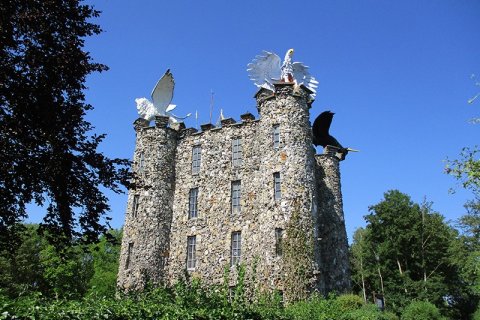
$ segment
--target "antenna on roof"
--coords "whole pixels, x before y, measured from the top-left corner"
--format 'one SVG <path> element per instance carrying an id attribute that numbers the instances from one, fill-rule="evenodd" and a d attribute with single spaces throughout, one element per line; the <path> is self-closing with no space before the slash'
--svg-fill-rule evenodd
<path id="1" fill-rule="evenodd" d="M 210 107 L 210 119 L 209 123 L 212 123 L 212 117 L 214 102 L 214 93 L 212 89 L 211 92 Z"/>
<path id="2" fill-rule="evenodd" d="M 196 127 L 197 131 L 199 127 L 198 126 L 198 108 L 195 113 Z"/>

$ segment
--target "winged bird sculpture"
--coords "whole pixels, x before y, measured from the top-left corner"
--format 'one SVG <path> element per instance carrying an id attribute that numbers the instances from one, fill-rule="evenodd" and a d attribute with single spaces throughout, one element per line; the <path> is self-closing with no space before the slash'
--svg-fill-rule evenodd
<path id="1" fill-rule="evenodd" d="M 281 58 L 277 54 L 267 51 L 263 51 L 262 55 L 257 55 L 252 62 L 247 65 L 247 70 L 249 77 L 258 88 L 265 88 L 272 91 L 274 90 L 274 83 L 279 81 L 288 82 L 293 82 L 299 85 L 303 84 L 313 92 L 312 98 L 314 98 L 318 85 L 318 81 L 309 73 L 308 69 L 309 67 L 300 62 L 292 62 L 292 58 L 294 51 L 293 49 L 289 49 L 286 54 L 282 64 Z"/>
<path id="2" fill-rule="evenodd" d="M 190 113 L 184 117 L 179 117 L 170 112 L 176 108 L 176 105 L 171 104 L 175 84 L 173 76 L 169 68 L 155 86 L 151 94 L 152 102 L 145 98 L 139 98 L 135 99 L 137 106 L 137 110 L 140 117 L 149 121 L 151 121 L 155 116 L 160 115 L 169 116 L 170 122 L 173 123 L 186 118 L 191 115 Z"/>
<path id="3" fill-rule="evenodd" d="M 316 146 L 320 145 L 325 148 L 327 145 L 330 146 L 336 147 L 341 155 L 341 160 L 345 160 L 346 156 L 350 150 L 352 152 L 357 152 L 359 151 L 349 148 L 344 148 L 334 137 L 329 134 L 329 130 L 333 119 L 334 113 L 330 111 L 323 111 L 315 120 L 312 128 L 313 138 L 313 144 Z"/>

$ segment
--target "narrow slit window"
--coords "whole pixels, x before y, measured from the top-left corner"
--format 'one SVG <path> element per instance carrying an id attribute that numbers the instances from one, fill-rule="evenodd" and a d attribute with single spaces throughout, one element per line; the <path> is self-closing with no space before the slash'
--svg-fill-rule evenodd
<path id="1" fill-rule="evenodd" d="M 241 233 L 242 232 L 238 231 L 237 232 L 233 232 L 231 236 L 231 266 L 233 266 L 239 264 L 241 259 Z"/>
<path id="2" fill-rule="evenodd" d="M 189 196 L 189 206 L 188 217 L 189 219 L 198 217 L 198 188 L 192 188 L 194 189 L 190 189 Z"/>
<path id="3" fill-rule="evenodd" d="M 201 162 L 201 146 L 194 146 L 192 150 L 192 174 L 198 174 L 200 170 Z"/>
<path id="4" fill-rule="evenodd" d="M 144 171 L 144 167 L 145 161 L 144 154 L 142 151 L 139 155 L 138 166 L 138 173 L 143 173 Z"/>
<path id="5" fill-rule="evenodd" d="M 133 217 L 137 217 L 139 204 L 139 195 L 134 195 L 133 200 L 132 209 L 132 213 Z"/>
<path id="6" fill-rule="evenodd" d="M 280 200 L 281 198 L 281 177 L 279 172 L 275 172 L 277 173 L 274 173 L 274 199 L 276 200 Z"/>
<path id="7" fill-rule="evenodd" d="M 195 269 L 196 265 L 196 236 L 190 236 L 188 237 L 187 238 L 187 270 L 191 270 Z"/>
<path id="8" fill-rule="evenodd" d="M 274 124 L 272 133 L 273 135 L 273 145 L 274 149 L 278 149 L 280 146 L 280 127 L 279 125 L 275 125 Z"/>
<path id="9" fill-rule="evenodd" d="M 275 253 L 277 257 L 281 257 L 283 253 L 283 247 L 282 243 L 283 239 L 283 229 L 279 228 L 276 228 L 275 231 Z"/>
<path id="10" fill-rule="evenodd" d="M 232 182 L 231 191 L 231 205 L 232 205 L 231 209 L 232 213 L 239 213 L 241 210 L 241 206 L 240 202 L 241 198 L 241 182 L 242 181 L 238 180 Z"/>
<path id="11" fill-rule="evenodd" d="M 242 140 L 239 138 L 237 138 L 232 140 L 232 163 L 234 167 L 238 167 L 242 165 Z"/>
<path id="12" fill-rule="evenodd" d="M 125 269 L 129 269 L 133 253 L 134 245 L 134 243 L 128 243 L 127 255 L 125 265 Z"/>

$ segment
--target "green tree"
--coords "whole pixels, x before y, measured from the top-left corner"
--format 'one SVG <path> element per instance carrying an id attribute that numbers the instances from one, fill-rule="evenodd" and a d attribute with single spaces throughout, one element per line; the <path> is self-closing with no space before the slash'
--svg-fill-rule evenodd
<path id="1" fill-rule="evenodd" d="M 100 27 L 88 21 L 98 16 L 99 12 L 77 0 L 5 0 L 0 2 L 0 150 L 0 241 L 11 243 L 18 223 L 27 216 L 26 205 L 32 202 L 47 208 L 42 227 L 56 244 L 68 243 L 76 237 L 87 242 L 96 241 L 99 234 L 106 233 L 108 227 L 102 219 L 109 209 L 108 200 L 102 192 L 101 187 L 121 193 L 120 187 L 127 184 L 129 162 L 124 159 L 110 159 L 96 150 L 105 135 L 91 135 L 92 126 L 85 118 L 85 114 L 94 107 L 84 102 L 85 79 L 88 74 L 106 70 L 107 66 L 93 62 L 88 52 L 84 50 L 84 38 L 101 32 Z"/>
<path id="2" fill-rule="evenodd" d="M 0 286 L 5 294 L 11 297 L 17 297 L 35 291 L 44 291 L 47 285 L 43 277 L 43 271 L 40 264 L 40 252 L 44 245 L 44 241 L 37 233 L 38 226 L 34 225 L 25 225 L 22 229 L 20 240 L 21 243 L 14 252 L 5 247 L 0 251 Z"/>
<path id="3" fill-rule="evenodd" d="M 48 297 L 57 298 L 80 298 L 86 293 L 94 271 L 92 254 L 82 245 L 77 243 L 60 253 L 42 236 L 37 231 L 39 225 L 26 225 L 20 239 L 21 245 L 13 252 L 4 248 L 0 253 L 0 286 L 7 295 L 12 298 L 32 294 L 36 292 Z"/>
<path id="4" fill-rule="evenodd" d="M 416 299 L 429 301 L 447 313 L 452 309 L 457 298 L 455 288 L 458 284 L 458 274 L 455 267 L 451 262 L 448 252 L 456 233 L 454 229 L 445 223 L 441 215 L 432 211 L 431 206 L 427 203 L 420 205 L 413 202 L 409 196 L 394 189 L 385 193 L 384 200 L 369 208 L 370 214 L 365 217 L 367 224 L 361 240 L 356 238 L 352 246 L 352 252 L 355 257 L 354 262 L 359 259 L 360 251 L 363 261 L 363 271 L 358 268 L 358 262 L 352 265 L 354 279 L 358 279 L 362 272 L 365 280 L 365 287 L 368 288 L 367 296 L 371 296 L 372 292 L 384 293 L 386 308 L 398 312 L 412 301 Z M 446 296 L 453 302 L 449 307 L 444 304 Z"/>
<path id="5" fill-rule="evenodd" d="M 122 234 L 122 230 L 112 230 L 110 233 L 114 239 L 114 241 L 107 240 L 107 237 L 101 237 L 100 242 L 97 244 L 90 245 L 90 250 L 93 260 L 93 264 L 94 272 L 92 277 L 89 282 L 89 293 L 100 295 L 100 296 L 113 297 L 116 291 L 116 282 L 119 264 L 120 246 Z"/>

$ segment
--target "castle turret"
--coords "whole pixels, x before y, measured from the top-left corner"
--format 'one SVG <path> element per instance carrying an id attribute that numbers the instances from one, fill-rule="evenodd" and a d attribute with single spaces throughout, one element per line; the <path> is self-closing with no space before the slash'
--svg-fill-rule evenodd
<path id="1" fill-rule="evenodd" d="M 339 164 L 340 160 L 337 155 L 338 150 L 334 147 L 328 146 L 325 149 L 324 154 L 316 155 L 317 167 L 317 186 L 318 194 L 319 232 L 318 230 L 322 265 L 322 273 L 324 274 L 325 288 L 326 292 L 334 291 L 339 292 L 345 292 L 349 291 L 351 287 L 350 280 L 350 273 L 348 261 L 348 245 L 345 224 L 341 188 L 340 169 Z"/>
<path id="2" fill-rule="evenodd" d="M 165 270 L 169 252 L 170 230 L 175 182 L 175 160 L 178 132 L 168 127 L 168 117 L 155 117 L 155 127 L 149 127 L 149 122 L 143 119 L 138 119 L 134 124 L 136 135 L 136 147 L 134 157 L 134 186 L 129 191 L 126 217 L 123 234 L 119 271 L 117 285 L 127 291 L 141 289 L 149 282 L 154 283 L 161 283 L 165 281 Z"/>
<path id="3" fill-rule="evenodd" d="M 315 193 L 315 174 L 314 151 L 312 144 L 312 138 L 309 120 L 310 98 L 311 91 L 304 86 L 297 86 L 292 83 L 280 83 L 275 85 L 275 94 L 267 90 L 262 90 L 256 95 L 261 122 L 264 151 L 261 171 L 265 177 L 264 186 L 272 196 L 264 202 L 265 210 L 263 216 L 263 223 L 282 232 L 282 259 L 278 260 L 277 275 L 280 279 L 275 286 L 282 289 L 287 300 L 300 299 L 306 297 L 310 291 L 323 291 L 318 250 L 315 238 L 316 213 L 314 203 Z M 276 239 L 276 237 L 266 237 L 265 239 Z M 267 240 L 267 246 L 272 246 Z"/>

